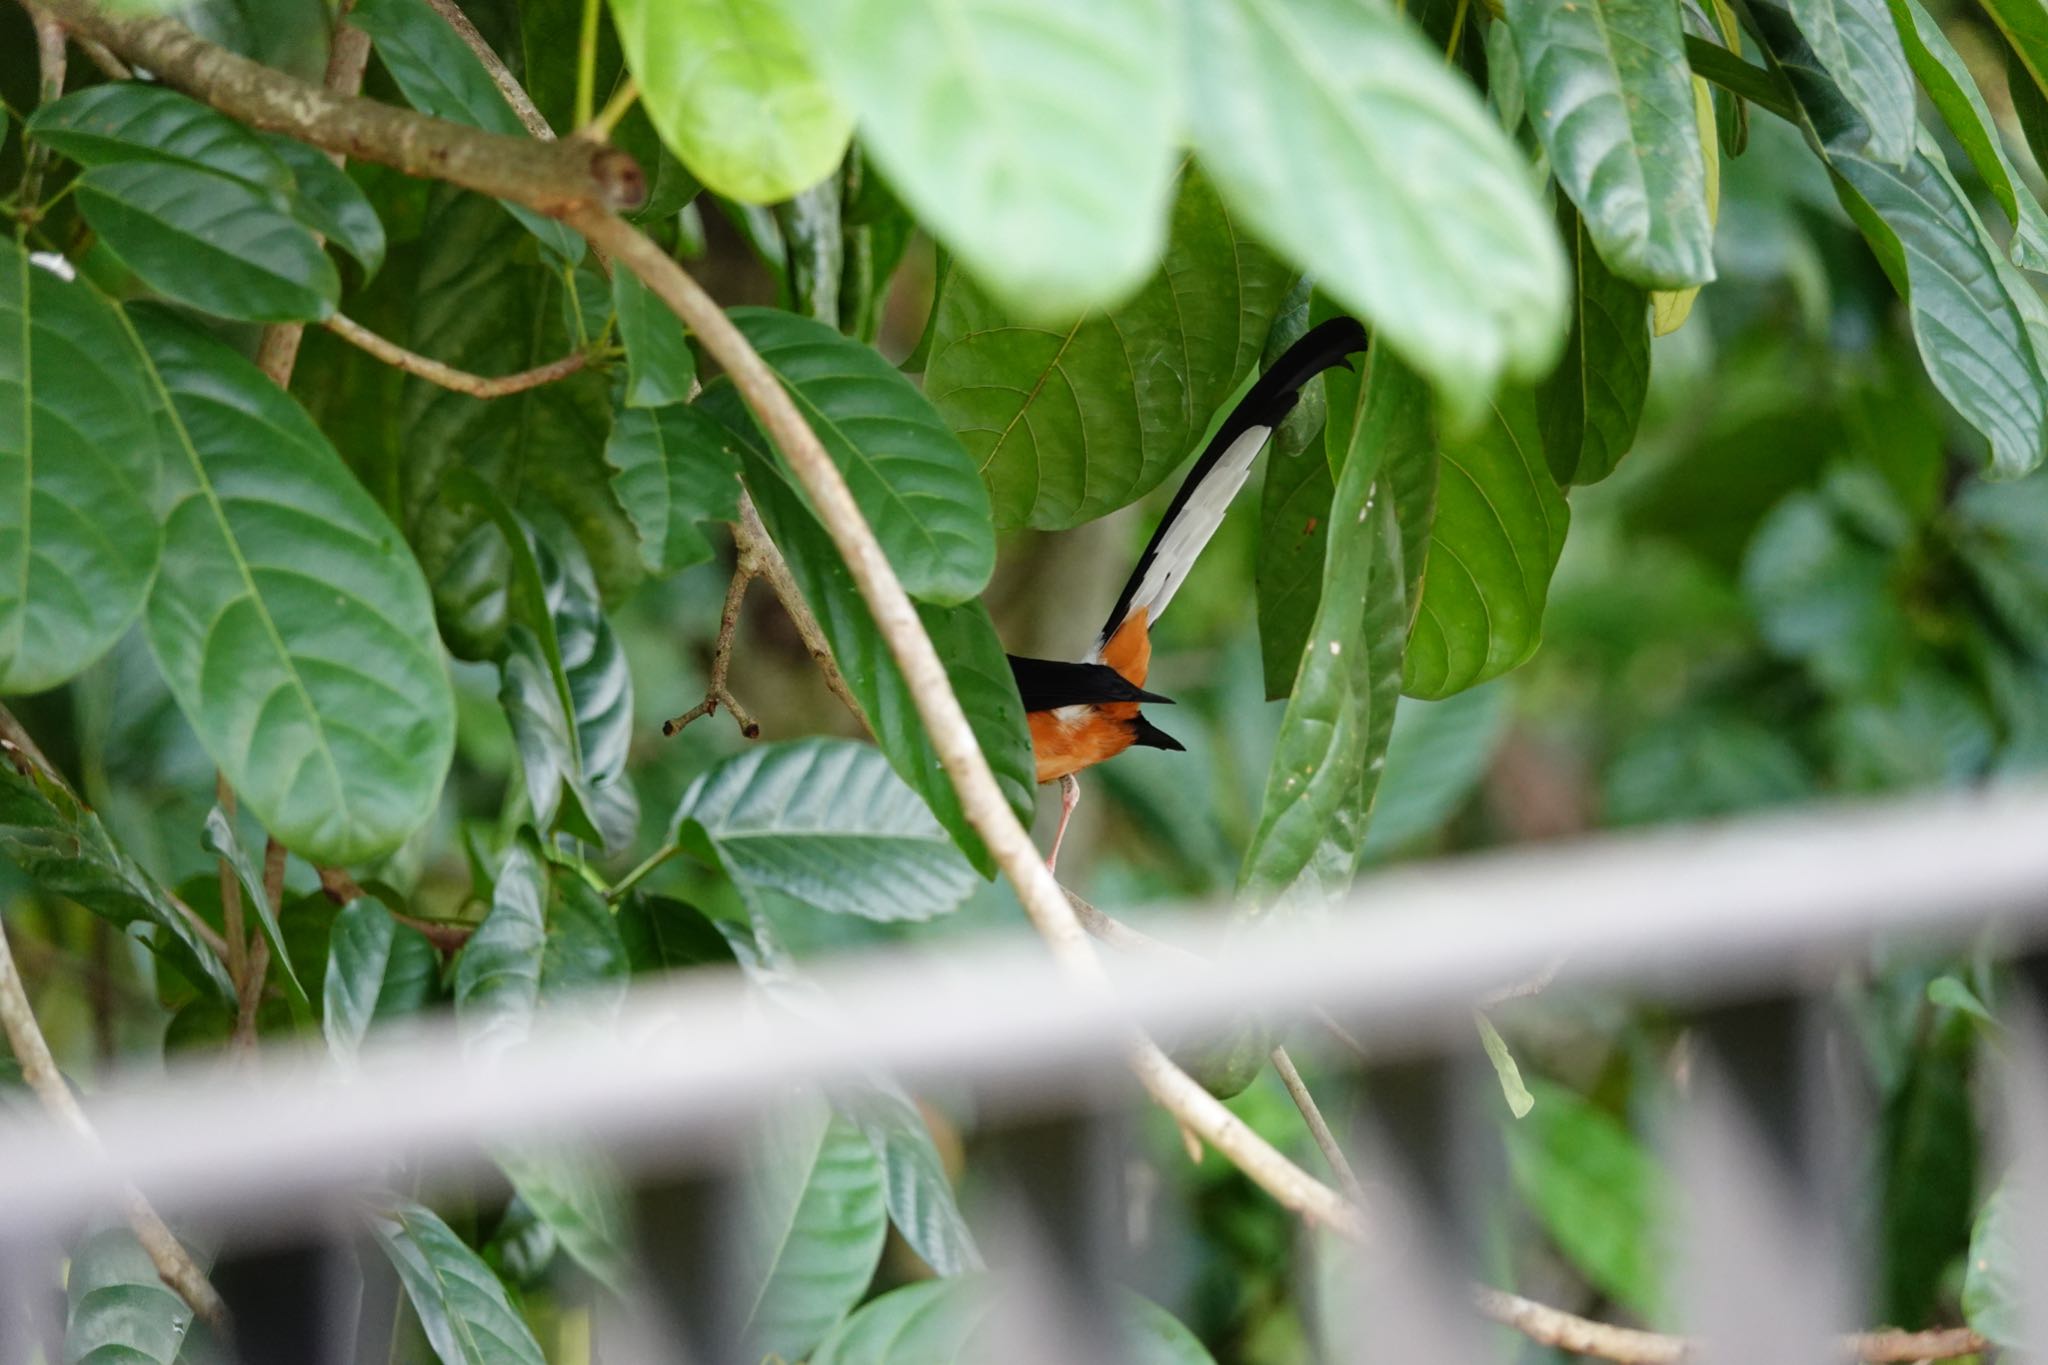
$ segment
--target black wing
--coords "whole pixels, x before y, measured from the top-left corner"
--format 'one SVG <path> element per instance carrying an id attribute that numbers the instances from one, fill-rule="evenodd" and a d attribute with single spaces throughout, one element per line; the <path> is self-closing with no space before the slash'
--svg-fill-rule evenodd
<path id="1" fill-rule="evenodd" d="M 1009 655 L 1009 662 L 1027 711 L 1045 711 L 1068 705 L 1110 702 L 1145 702 L 1171 704 L 1171 699 L 1139 688 L 1105 664 L 1027 658 Z"/>

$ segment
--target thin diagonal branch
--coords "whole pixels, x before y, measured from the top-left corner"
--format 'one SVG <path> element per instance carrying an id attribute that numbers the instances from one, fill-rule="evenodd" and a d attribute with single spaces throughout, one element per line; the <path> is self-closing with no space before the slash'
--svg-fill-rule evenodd
<path id="1" fill-rule="evenodd" d="M 478 58 L 485 70 L 529 133 L 537 140 L 552 141 L 557 136 L 525 90 L 454 0 L 428 0 L 429 4 L 455 31 Z"/>
<path id="2" fill-rule="evenodd" d="M 371 331 L 338 312 L 327 319 L 323 325 L 343 339 L 391 365 L 447 389 L 486 400 L 509 395 L 565 378 L 587 367 L 588 355 L 579 351 L 538 367 L 506 376 L 488 377 L 465 372 L 410 350 Z"/>
<path id="3" fill-rule="evenodd" d="M 760 571 L 757 561 L 745 551 L 740 551 L 723 607 L 714 649 L 706 693 L 702 700 L 680 715 L 664 722 L 662 729 L 664 736 L 673 736 L 695 720 L 713 713 L 721 705 L 725 706 L 744 736 L 749 739 L 758 738 L 760 726 L 731 693 L 727 682 L 736 630 L 747 588 Z"/>
<path id="4" fill-rule="evenodd" d="M 771 587 L 830 691 L 872 733 L 872 728 L 858 699 L 853 695 L 810 606 L 804 598 L 782 554 L 770 538 L 749 495 L 742 492 L 739 519 L 730 525 L 737 555 L 756 563 L 759 576 Z"/>

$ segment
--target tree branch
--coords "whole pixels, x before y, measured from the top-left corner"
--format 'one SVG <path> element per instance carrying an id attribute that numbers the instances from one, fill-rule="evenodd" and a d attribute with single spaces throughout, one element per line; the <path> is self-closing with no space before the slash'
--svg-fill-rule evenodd
<path id="1" fill-rule="evenodd" d="M 403 912 L 386 905 L 385 909 L 395 921 L 419 932 L 439 951 L 447 956 L 459 951 L 475 931 L 476 924 L 424 919 Z M 367 895 L 345 870 L 332 867 L 317 868 L 323 892 L 336 906 L 344 906 Z"/>
<path id="2" fill-rule="evenodd" d="M 410 350 L 371 331 L 338 312 L 327 319 L 323 325 L 338 336 L 388 364 L 447 389 L 483 399 L 506 396 L 565 378 L 587 367 L 588 355 L 576 352 L 538 367 L 506 376 L 488 377 L 465 372 Z"/>
<path id="3" fill-rule="evenodd" d="M 745 551 L 740 550 L 726 597 L 714 648 L 706 696 L 683 714 L 663 723 L 662 729 L 664 736 L 673 736 L 695 720 L 713 713 L 721 704 L 727 708 L 744 737 L 751 739 L 759 737 L 760 726 L 730 692 L 727 681 L 734 638 L 747 587 L 760 571 L 758 562 Z"/>
<path id="4" fill-rule="evenodd" d="M 489 76 L 528 132 L 537 140 L 554 141 L 556 134 L 527 93 L 454 0 L 428 0 L 429 4 L 453 29 L 478 58 Z"/>
<path id="5" fill-rule="evenodd" d="M 768 535 L 749 494 L 741 492 L 739 520 L 730 525 L 737 555 L 755 562 L 759 576 L 770 585 L 828 687 L 871 734 L 873 730 L 858 699 L 854 697 L 812 611 L 798 587 L 784 557 Z"/>
<path id="6" fill-rule="evenodd" d="M 1539 1344 L 1624 1365 L 1681 1365 L 1697 1356 L 1698 1343 L 1683 1337 L 1602 1324 L 1501 1291 L 1480 1287 L 1473 1296 L 1481 1314 Z M 1904 1365 L 1908 1362 L 1949 1359 L 1981 1353 L 1991 1348 L 1988 1340 L 1965 1327 L 1916 1332 L 1884 1330 L 1850 1334 L 1837 1342 L 1842 1358 L 1877 1365 Z"/>

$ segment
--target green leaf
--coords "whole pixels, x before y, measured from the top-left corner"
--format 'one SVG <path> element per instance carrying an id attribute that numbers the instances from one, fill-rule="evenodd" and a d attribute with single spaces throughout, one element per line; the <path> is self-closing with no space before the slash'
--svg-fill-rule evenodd
<path id="1" fill-rule="evenodd" d="M 1973 1062 L 1978 1049 L 1975 1027 L 1966 1016 L 1933 1017 L 1915 1010 L 1925 1024 L 1913 1044 L 1905 1073 L 1883 1098 L 1878 1147 L 1882 1185 L 1878 1236 L 1881 1321 L 1921 1323 L 1936 1320 L 1953 1289 L 1952 1268 L 1966 1256 L 1971 1240 L 1970 1210 L 1977 1191 L 1979 1148 L 1974 1100 L 1976 1089 Z"/>
<path id="2" fill-rule="evenodd" d="M 784 200 L 824 178 L 839 165 L 851 137 L 852 119 L 813 69 L 798 29 L 780 5 L 720 3 L 716 0 L 611 0 L 610 10 L 629 66 L 640 83 L 644 105 L 662 139 L 697 179 L 716 193 L 756 205 Z"/>
<path id="3" fill-rule="evenodd" d="M 566 1149 L 498 1151 L 495 1158 L 523 1202 L 553 1234 L 560 1248 L 601 1284 L 622 1296 L 637 1280 L 628 1245 L 630 1237 L 622 1177 L 609 1163 L 594 1153 Z"/>
<path id="4" fill-rule="evenodd" d="M 1912 626 L 1892 587 L 1893 557 L 1854 533 L 1828 499 L 1820 493 L 1802 491 L 1785 498 L 1758 524 L 1745 556 L 1741 577 L 1763 640 L 1777 653 L 1803 662 L 1820 684 L 1834 692 L 1854 695 L 1883 690 L 1896 680 L 1911 647 Z"/>
<path id="5" fill-rule="evenodd" d="M 483 1055 L 493 1055 L 526 1040 L 540 1000 L 542 961 L 546 946 L 546 910 L 551 884 L 545 866 L 523 842 L 512 846 L 496 870 L 490 910 L 455 960 L 454 990 L 457 1018 L 469 1047 Z"/>
<path id="6" fill-rule="evenodd" d="M 2026 75 L 2027 81 L 2014 81 L 2014 86 L 2027 85 L 2038 95 L 2048 99 L 2048 12 L 2038 0 L 1987 0 L 1982 7 L 2007 39 L 2012 59 Z M 2015 88 L 2014 102 L 2021 112 L 2024 123 L 2026 103 Z"/>
<path id="7" fill-rule="evenodd" d="M 1002 1290 L 985 1276 L 926 1281 L 896 1289 L 870 1302 L 828 1337 L 810 1358 L 810 1365 L 970 1365 L 996 1357 L 1003 1344 L 997 1334 L 1004 1320 L 996 1313 Z M 1115 1292 L 1115 1319 L 1124 1352 L 1118 1357 L 1132 1365 L 1213 1365 L 1213 1359 L 1190 1331 L 1162 1309 L 1132 1293 Z"/>
<path id="8" fill-rule="evenodd" d="M 386 234 L 381 220 L 360 187 L 323 152 L 280 134 L 263 134 L 264 141 L 278 157 L 290 167 L 296 187 L 291 206 L 299 220 L 351 255 L 363 268 L 366 277 L 374 276 L 382 265 L 386 250 Z"/>
<path id="9" fill-rule="evenodd" d="M 78 207 L 105 247 L 149 287 L 169 299 L 218 316 L 253 322 L 314 321 L 332 316 L 339 296 L 339 276 L 310 230 L 276 202 L 276 195 L 238 180 L 175 164 L 130 161 L 89 167 L 77 180 Z"/>
<path id="10" fill-rule="evenodd" d="M 884 753 L 900 777 L 922 796 L 933 813 L 984 876 L 993 876 L 994 862 L 968 821 L 919 717 L 909 688 L 834 545 L 803 501 L 760 446 L 758 433 L 733 427 L 743 452 L 747 482 L 771 537 L 783 553 Z M 1035 766 L 1020 697 L 988 612 L 979 602 L 954 607 L 920 606 L 919 613 L 1007 799 L 1022 821 L 1035 810 Z M 708 408 L 729 422 L 746 420 L 729 388 L 707 393 Z"/>
<path id="11" fill-rule="evenodd" d="M 812 319 L 769 309 L 731 309 L 731 318 L 778 377 L 838 467 L 906 589 L 914 598 L 949 605 L 974 599 L 986 585 L 994 564 L 995 544 L 988 495 L 960 443 L 914 385 L 875 351 Z"/>
<path id="12" fill-rule="evenodd" d="M 1335 484 L 1319 604 L 1274 747 L 1257 828 L 1239 874 L 1239 890 L 1261 902 L 1334 895 L 1347 889 L 1356 871 L 1399 696 L 1401 657 L 1409 621 L 1394 499 L 1381 488 L 1382 475 L 1396 462 L 1419 458 L 1429 439 L 1428 393 L 1419 379 L 1389 354 L 1374 355 L 1354 406 L 1331 422 L 1351 434 L 1349 453 Z"/>
<path id="13" fill-rule="evenodd" d="M 1404 664 L 1404 692 L 1415 697 L 1442 698 L 1510 670 L 1531 656 L 1539 641 L 1550 576 L 1563 545 L 1570 513 L 1543 459 L 1532 396 L 1512 389 L 1492 405 L 1489 420 L 1465 438 L 1442 438 L 1435 521 L 1424 567 L 1420 603 Z"/>
<path id="14" fill-rule="evenodd" d="M 295 998 L 303 1004 L 308 998 L 291 960 L 275 911 L 266 895 L 262 873 L 241 845 L 225 812 L 217 804 L 208 812 L 201 841 L 204 848 L 227 862 L 240 884 L 245 909 L 254 914 L 271 946 L 275 959 L 282 967 Z"/>
<path id="15" fill-rule="evenodd" d="M 15 242 L 0 241 L 0 395 L 0 567 L 0 693 L 39 692 L 68 680 L 108 650 L 140 612 L 157 564 L 161 538 L 153 507 L 161 457 L 140 364 L 114 310 L 89 286 L 36 266 Z"/>
<path id="16" fill-rule="evenodd" d="M 613 290 L 620 337 L 626 353 L 627 375 L 624 404 L 631 409 L 688 403 L 696 391 L 696 364 L 682 320 L 628 268 L 613 272 Z"/>
<path id="17" fill-rule="evenodd" d="M 1531 1088 L 1536 1102 L 1526 1119 L 1503 1130 L 1514 1184 L 1569 1261 L 1591 1284 L 1641 1318 L 1655 1319 L 1659 1307 L 1666 1192 L 1661 1171 L 1639 1142 L 1621 1123 L 1571 1090 L 1539 1079 Z"/>
<path id="18" fill-rule="evenodd" d="M 2009 1177 L 1988 1198 L 1973 1228 L 1961 1301 L 1965 1318 L 1970 1327 L 1997 1344 L 2018 1349 L 2029 1339 L 2029 1329 L 2036 1316 L 2039 1301 L 2025 1275 L 2027 1248 L 2035 1230 L 2029 1227 L 2021 1191 Z"/>
<path id="19" fill-rule="evenodd" d="M 1321 375 L 1302 391 L 1301 400 L 1276 433 L 1267 454 L 1260 510 L 1259 544 L 1254 573 L 1265 693 L 1269 701 L 1290 695 L 1305 648 L 1316 624 L 1335 485 L 1320 442 L 1326 413 Z"/>
<path id="20" fill-rule="evenodd" d="M 294 172 L 271 143 L 224 115 L 163 85 L 117 82 L 84 89 L 38 109 L 26 125 L 28 136 L 86 167 L 144 160 L 230 177 L 271 193 L 268 201 L 281 206 L 294 189 Z"/>
<path id="21" fill-rule="evenodd" d="M 1505 1102 L 1514 1118 L 1521 1119 L 1526 1117 L 1536 1103 L 1526 1086 L 1522 1074 L 1505 1040 L 1484 1013 L 1474 1011 L 1474 1020 L 1485 1053 L 1494 1071 Z"/>
<path id="22" fill-rule="evenodd" d="M 1886 166 L 1906 167 L 1914 154 L 1917 138 L 1913 82 L 1899 34 L 1884 0 L 1787 0 L 1790 18 L 1810 49 L 1810 57 L 1863 124 L 1863 140 L 1846 148 Z"/>
<path id="23" fill-rule="evenodd" d="M 705 965 L 731 966 L 735 961 L 734 951 L 724 934 L 703 912 L 685 902 L 668 897 L 637 894 L 629 896 L 618 910 L 618 928 L 633 971 L 662 971 Z"/>
<path id="24" fill-rule="evenodd" d="M 753 1352 L 792 1360 L 804 1357 L 859 1301 L 872 1279 L 888 1227 L 881 1162 L 860 1130 L 819 1103 L 785 1112 L 760 1135 L 757 1160 L 749 1169 L 749 1215 L 741 1256 L 744 1283 L 751 1286 L 743 1328 Z"/>
<path id="25" fill-rule="evenodd" d="M 611 483 L 638 536 L 641 558 L 650 572 L 665 575 L 712 558 L 712 550 L 697 523 L 738 518 L 738 460 L 725 427 L 694 406 L 674 406 L 655 409 L 628 407 L 617 408 L 603 457 L 614 471 Z"/>
<path id="26" fill-rule="evenodd" d="M 392 1264 L 436 1355 L 446 1365 L 545 1365 L 544 1354 L 496 1275 L 436 1214 L 417 1204 L 400 1201 L 372 1220 L 372 1229 L 380 1246 Z"/>
<path id="27" fill-rule="evenodd" d="M 1479 785 L 1510 717 L 1510 693 L 1506 684 L 1476 687 L 1438 702 L 1407 700 L 1398 709 L 1362 858 L 1369 862 L 1390 857 L 1441 827 Z"/>
<path id="28" fill-rule="evenodd" d="M 358 0 L 349 13 L 349 22 L 371 36 L 379 56 L 408 102 L 424 113 L 513 138 L 529 134 L 468 45 L 422 0 Z M 573 263 L 583 258 L 583 238 L 560 222 L 518 204 L 500 200 L 506 211 L 521 222 L 560 260 Z"/>
<path id="29" fill-rule="evenodd" d="M 919 797 L 892 772 L 884 755 L 872 746 L 852 741 L 814 739 L 752 746 L 703 773 L 684 795 L 677 811 L 677 838 L 716 860 L 736 882 L 780 891 L 822 911 L 879 920 L 922 920 L 951 911 L 967 896 L 974 882 L 972 871 Z"/>
<path id="30" fill-rule="evenodd" d="M 804 0 L 793 6 L 817 63 L 860 122 L 862 143 L 924 225 L 1009 307 L 1038 320 L 1062 319 L 1121 298 L 1139 285 L 1157 261 L 1179 118 L 1181 72 L 1170 56 L 1179 16 L 1169 0 L 1043 0 L 1031 6 L 915 0 Z"/>
<path id="31" fill-rule="evenodd" d="M 1678 8 L 1667 0 L 1591 0 L 1567 5 L 1535 0 L 1510 0 L 1507 11 L 1532 120 L 1562 189 L 1578 208 L 1599 255 L 1618 276 L 1644 287 L 1683 288 L 1714 279 L 1711 217 Z"/>
<path id="32" fill-rule="evenodd" d="M 1869 131 L 1819 69 L 1782 8 L 1765 0 L 1753 9 L 1767 47 L 1786 72 L 1834 177 L 1836 194 L 1908 305 L 1913 333 L 1929 377 L 1960 415 L 1990 441 L 1993 465 L 2001 474 L 2016 476 L 2038 465 L 2048 436 L 2048 385 L 2029 333 L 2022 303 L 2013 292 L 2022 283 L 2000 273 L 2001 261 L 1965 195 L 1951 176 L 1938 146 L 1923 132 L 1900 166 L 1887 165 L 1864 150 Z"/>
<path id="33" fill-rule="evenodd" d="M 322 865 L 361 862 L 394 849 L 433 812 L 452 755 L 455 707 L 421 575 L 400 536 L 303 411 L 240 355 L 160 313 L 133 313 L 174 438 L 163 562 L 145 614 L 146 632 L 167 684 L 210 755 L 264 826 L 299 855 Z"/>
<path id="34" fill-rule="evenodd" d="M 1795 742 L 1781 731 L 1738 715 L 1687 708 L 1625 739 L 1605 776 L 1603 798 L 1606 820 L 1614 825 L 1653 824 L 1687 819 L 1706 820 L 1807 799 L 1814 793 L 1815 778 Z"/>
<path id="35" fill-rule="evenodd" d="M 840 1102 L 841 1111 L 860 1128 L 881 1162 L 885 1200 L 892 1223 L 912 1249 L 940 1276 L 956 1276 L 983 1269 L 983 1260 L 958 1203 L 953 1186 L 921 1112 L 909 1096 L 893 1085 L 878 1085 Z"/>
<path id="36" fill-rule="evenodd" d="M 344 1060 L 355 1056 L 375 1019 L 413 1014 L 432 998 L 439 971 L 438 957 L 429 941 L 414 928 L 399 924 L 382 904 L 369 897 L 358 897 L 340 910 L 333 921 L 323 992 L 322 1029 L 331 1054 Z"/>
<path id="37" fill-rule="evenodd" d="M 1971 987 L 1955 975 L 1942 975 L 1929 982 L 1925 993 L 1929 1004 L 1956 1011 L 1968 1016 L 1995 1033 L 2002 1029 L 2000 1022 Z"/>
<path id="38" fill-rule="evenodd" d="M 1549 216 L 1538 201 L 1526 162 L 1487 112 L 1474 89 L 1393 8 L 1341 0 L 1196 0 L 1190 7 L 1191 121 L 1195 150 L 1234 211 L 1426 376 L 1458 417 L 1476 419 L 1504 373 L 1532 382 L 1549 369 L 1565 330 L 1568 281 Z"/>
<path id="39" fill-rule="evenodd" d="M 935 311 L 925 393 L 964 443 L 987 483 L 999 526 L 1062 529 L 1095 519 L 1144 495 L 1184 462 L 1214 411 L 1256 364 L 1271 321 L 1292 279 L 1289 272 L 1240 228 L 1206 179 L 1190 164 L 1175 199 L 1165 260 L 1149 282 L 1126 302 L 1063 327 L 1037 327 L 1005 308 L 958 270 L 945 276 Z"/>
<path id="40" fill-rule="evenodd" d="M 97 814 L 81 804 L 73 794 L 18 753 L 0 749 L 0 852 L 48 893 L 69 898 L 141 939 L 174 965 L 197 989 L 211 989 L 221 1002 L 232 1006 L 237 994 L 223 964 L 202 939 L 174 899 L 117 846 Z"/>
<path id="41" fill-rule="evenodd" d="M 130 1230 L 122 1225 L 95 1232 L 73 1249 L 65 1284 L 67 1307 L 63 1347 L 65 1365 L 193 1365 L 225 1358 L 203 1323 L 194 1325 L 192 1310 L 176 1292 L 163 1282 L 148 1254 Z"/>
<path id="42" fill-rule="evenodd" d="M 1609 270 L 1590 240 L 1589 225 L 1566 205 L 1559 216 L 1576 275 L 1574 315 L 1562 361 L 1538 391 L 1543 446 L 1550 471 L 1560 484 L 1588 484 L 1606 478 L 1633 445 L 1649 383 L 1651 334 L 1647 292 Z"/>
<path id="43" fill-rule="evenodd" d="M 547 926 L 547 938 L 541 962 L 540 997 L 543 1005 L 568 1000 L 584 1006 L 615 1006 L 623 996 L 629 971 L 626 949 L 612 912 L 594 888 L 580 878 L 564 878 L 557 887 Z"/>
<path id="44" fill-rule="evenodd" d="M 1721 151 L 1716 109 L 1711 85 L 1703 77 L 1695 75 L 1691 82 L 1697 135 L 1704 162 L 1704 191 L 1710 226 L 1718 223 L 1721 193 Z M 1689 317 L 1700 288 L 1696 285 L 1684 289 L 1654 291 L 1650 295 L 1654 335 L 1668 335 L 1678 330 Z M 1747 109 L 1738 98 L 1730 97 L 1729 104 L 1739 112 Z"/>

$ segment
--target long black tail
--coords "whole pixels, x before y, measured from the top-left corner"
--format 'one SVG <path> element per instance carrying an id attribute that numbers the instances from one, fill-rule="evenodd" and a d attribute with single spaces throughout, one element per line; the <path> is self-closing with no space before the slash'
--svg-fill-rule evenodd
<path id="1" fill-rule="evenodd" d="M 1316 326 L 1294 343 L 1256 382 L 1227 416 L 1184 480 L 1124 587 L 1096 642 L 1098 652 L 1130 614 L 1142 606 L 1148 611 L 1148 623 L 1156 622 L 1201 552 L 1220 525 L 1225 512 L 1247 478 L 1259 450 L 1296 403 L 1303 384 L 1324 370 L 1348 364 L 1347 356 L 1366 349 L 1367 334 L 1357 319 L 1339 316 Z"/>

